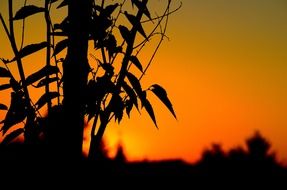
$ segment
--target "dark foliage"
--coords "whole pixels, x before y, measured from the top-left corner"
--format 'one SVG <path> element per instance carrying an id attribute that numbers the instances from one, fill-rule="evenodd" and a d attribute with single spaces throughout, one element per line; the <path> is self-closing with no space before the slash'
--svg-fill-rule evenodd
<path id="1" fill-rule="evenodd" d="M 141 0 L 110 2 L 90 0 L 76 1 L 45 0 L 42 6 L 29 5 L 23 0 L 23 7 L 13 13 L 13 0 L 8 0 L 8 24 L 0 13 L 1 23 L 10 42 L 14 55 L 12 59 L 1 58 L 4 67 L 0 66 L 0 77 L 10 79 L 10 83 L 0 85 L 0 91 L 12 89 L 10 107 L 0 103 L 0 110 L 7 110 L 6 116 L 0 126 L 4 139 L 2 143 L 6 146 L 24 132 L 24 142 L 33 146 L 37 146 L 42 143 L 40 139 L 46 139 L 45 146 L 51 146 L 50 150 L 57 149 L 56 144 L 64 150 L 66 157 L 80 157 L 83 139 L 84 119 L 87 115 L 88 121 L 93 121 L 91 137 L 90 153 L 91 157 L 95 154 L 107 125 L 113 117 L 119 124 L 126 113 L 129 117 L 134 107 L 139 111 L 144 108 L 147 112 L 157 127 L 156 118 L 152 104 L 147 97 L 147 91 L 152 91 L 163 103 L 167 107 L 174 117 L 176 117 L 174 110 L 165 90 L 160 86 L 156 84 L 147 89 L 142 89 L 141 80 L 149 67 L 159 47 L 165 36 L 169 15 L 176 11 L 180 6 L 174 10 L 170 8 L 171 0 L 167 0 L 164 12 L 160 15 L 152 15 L 149 10 L 148 0 Z M 44 16 L 46 27 L 46 41 L 24 45 L 25 28 L 24 21 L 34 16 L 36 14 Z M 22 59 L 42 50 L 46 50 L 46 60 L 41 69 L 25 77 L 25 69 Z M 148 63 L 143 64 L 138 55 L 146 46 L 149 41 L 157 35 L 161 38 Z M 51 12 L 63 10 L 68 7 L 68 14 L 60 23 L 53 23 Z M 16 30 L 15 23 L 22 20 L 22 42 L 21 47 L 17 47 L 15 35 Z M 45 91 L 38 100 L 33 100 L 30 95 L 31 88 L 45 88 Z M 93 41 L 95 55 L 89 55 L 94 59 L 95 63 L 88 60 L 89 41 Z M 9 68 L 16 61 L 20 77 L 12 75 Z M 13 126 L 21 122 L 26 124 L 22 128 L 12 131 Z M 45 119 L 39 112 L 42 108 L 47 108 L 48 115 Z M 138 75 L 129 70 L 132 66 L 141 71 Z M 149 31 L 145 29 L 147 22 L 151 27 Z M 132 4 L 132 10 L 125 7 Z M 138 106 L 138 101 L 141 101 L 141 107 Z M 67 48 L 66 55 L 63 51 Z M 50 136 L 55 136 L 53 141 Z M 150 20 L 144 20 L 145 16 Z M 55 154 L 61 152 L 55 150 Z M 100 129 L 96 130 L 98 124 Z"/>
<path id="2" fill-rule="evenodd" d="M 97 152 L 97 159 L 93 161 L 84 159 L 80 162 L 74 162 L 65 160 L 51 159 L 47 159 L 42 149 L 23 147 L 23 144 L 13 144 L 9 148 L 0 146 L 1 154 L 1 163 L 6 163 L 2 170 L 7 168 L 11 172 L 11 168 L 17 166 L 17 169 L 24 167 L 28 167 L 33 171 L 46 175 L 49 171 L 55 176 L 60 177 L 60 175 L 64 175 L 70 178 L 75 178 L 75 182 L 85 181 L 91 186 L 95 178 L 98 186 L 100 184 L 110 188 L 115 184 L 107 183 L 106 180 L 115 182 L 120 187 L 136 188 L 135 187 L 147 188 L 151 186 L 155 187 L 164 188 L 170 187 L 204 189 L 202 188 L 223 189 L 235 189 L 239 188 L 248 189 L 256 189 L 269 187 L 273 189 L 285 189 L 287 186 L 285 182 L 287 175 L 287 168 L 282 166 L 275 158 L 265 147 L 263 152 L 262 147 L 268 141 L 256 132 L 255 134 L 246 141 L 247 147 L 247 151 L 240 147 L 234 148 L 225 153 L 219 144 L 212 145 L 210 149 L 206 150 L 202 153 L 202 159 L 192 165 L 179 160 L 148 161 L 136 162 L 127 162 L 123 148 L 120 144 L 116 156 L 112 159 L 107 157 L 107 151 L 103 142 Z M 258 151 L 265 154 L 254 156 Z M 23 161 L 28 164 L 20 166 Z M 256 145 L 249 143 L 256 141 Z M 13 166 L 8 163 L 17 164 Z M 41 164 L 41 168 L 37 167 Z"/>

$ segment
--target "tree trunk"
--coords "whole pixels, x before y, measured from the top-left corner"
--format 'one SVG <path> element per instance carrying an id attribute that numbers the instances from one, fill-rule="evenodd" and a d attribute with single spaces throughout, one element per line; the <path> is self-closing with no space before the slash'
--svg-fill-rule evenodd
<path id="1" fill-rule="evenodd" d="M 83 113 L 85 95 L 89 66 L 87 58 L 88 44 L 88 22 L 90 14 L 91 0 L 70 0 L 68 7 L 69 31 L 68 37 L 69 41 L 67 56 L 63 65 L 63 71 L 64 77 L 63 84 L 64 98 L 63 102 L 64 120 L 63 132 L 64 132 L 60 148 L 62 149 L 61 155 L 66 159 L 73 159 L 77 160 L 81 159 L 82 155 L 83 130 L 84 124 L 84 111 Z"/>

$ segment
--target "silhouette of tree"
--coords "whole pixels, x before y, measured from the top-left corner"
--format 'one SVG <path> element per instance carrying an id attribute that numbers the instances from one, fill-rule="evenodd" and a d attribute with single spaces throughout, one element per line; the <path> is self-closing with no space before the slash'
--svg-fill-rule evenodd
<path id="1" fill-rule="evenodd" d="M 248 152 L 250 156 L 256 159 L 259 159 L 264 158 L 269 156 L 270 143 L 257 131 L 256 131 L 254 135 L 246 140 L 247 148 L 248 148 Z"/>
<path id="2" fill-rule="evenodd" d="M 220 144 L 212 144 L 211 149 L 206 149 L 208 150 L 203 151 L 202 156 L 202 161 L 204 161 L 211 162 L 209 161 L 216 162 L 220 162 L 225 156 L 225 154 Z"/>
<path id="3" fill-rule="evenodd" d="M 57 154 L 59 158 L 81 160 L 82 153 L 83 129 L 85 116 L 89 122 L 93 122 L 89 155 L 89 159 L 95 159 L 95 152 L 99 149 L 104 132 L 109 122 L 114 118 L 120 123 L 124 114 L 130 115 L 131 110 L 135 108 L 139 111 L 144 108 L 147 112 L 157 128 L 156 118 L 152 106 L 148 98 L 150 92 L 157 96 L 176 118 L 175 112 L 164 88 L 157 84 L 152 85 L 144 90 L 141 85 L 141 80 L 150 66 L 156 53 L 165 37 L 169 15 L 178 10 L 181 5 L 175 9 L 171 9 L 172 0 L 166 0 L 166 7 L 160 15 L 151 15 L 147 0 L 118 1 L 106 3 L 106 1 L 84 0 L 80 1 L 76 0 L 45 0 L 43 6 L 27 5 L 27 1 L 23 1 L 23 6 L 14 14 L 12 0 L 8 0 L 9 20 L 7 24 L 0 13 L 0 20 L 13 50 L 14 58 L 8 59 L 1 58 L 4 67 L 0 66 L 0 78 L 7 78 L 9 82 L 0 86 L 0 90 L 11 90 L 11 103 L 9 109 L 5 104 L 0 104 L 0 110 L 8 110 L 1 128 L 4 139 L 1 144 L 5 146 L 24 132 L 24 143 L 33 146 L 39 144 L 42 134 L 51 154 Z M 24 45 L 25 27 L 24 21 L 36 14 L 43 14 L 46 27 L 46 39 L 39 43 Z M 23 58 L 44 49 L 46 50 L 46 62 L 41 69 L 25 77 Z M 139 55 L 156 36 L 159 36 L 159 41 L 149 61 L 145 64 L 139 59 Z M 59 23 L 54 23 L 50 14 L 52 10 L 56 12 L 66 8 L 69 14 Z M 21 44 L 19 48 L 14 33 L 14 24 L 21 21 L 23 22 Z M 45 93 L 36 101 L 32 99 L 30 89 L 45 87 Z M 20 80 L 10 72 L 10 66 L 13 62 L 17 63 Z M 93 42 L 95 53 L 89 55 L 94 61 L 88 60 L 89 41 Z M 47 106 L 47 119 L 43 119 L 39 110 Z M 13 130 L 13 126 L 20 122 L 25 122 L 24 127 Z M 132 66 L 140 71 L 140 76 L 130 71 Z M 66 56 L 61 52 L 67 48 Z M 52 86 L 56 87 L 56 91 L 52 91 Z M 126 7 L 131 4 L 131 9 Z"/>
<path id="4" fill-rule="evenodd" d="M 196 176 L 204 178 L 205 181 L 215 182 L 214 185 L 223 185 L 220 183 L 218 184 L 216 183 L 224 179 L 228 180 L 234 184 L 254 185 L 258 188 L 268 185 L 276 186 L 284 182 L 287 174 L 287 170 L 275 159 L 275 154 L 269 152 L 271 145 L 259 132 L 255 132 L 254 135 L 246 139 L 247 150 L 239 146 L 233 148 L 226 152 L 222 150 L 221 145 L 213 144 L 210 148 L 203 151 L 201 160 L 196 165 L 197 172 Z"/>
<path id="5" fill-rule="evenodd" d="M 118 164 L 122 164 L 126 163 L 126 156 L 125 156 L 123 148 L 121 144 L 119 144 L 117 148 L 117 151 L 114 159 Z"/>

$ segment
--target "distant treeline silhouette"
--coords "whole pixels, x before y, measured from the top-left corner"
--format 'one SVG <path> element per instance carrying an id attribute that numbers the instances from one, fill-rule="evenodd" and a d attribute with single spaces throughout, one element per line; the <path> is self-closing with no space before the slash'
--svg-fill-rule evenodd
<path id="1" fill-rule="evenodd" d="M 239 147 L 233 148 L 226 152 L 222 149 L 220 144 L 214 144 L 209 148 L 203 151 L 202 157 L 198 162 L 191 164 L 185 162 L 181 160 L 143 161 L 133 162 L 128 162 L 125 155 L 123 147 L 119 145 L 115 158 L 109 158 L 104 143 L 100 146 L 100 150 L 98 150 L 97 159 L 92 161 L 84 158 L 81 163 L 74 163 L 71 166 L 69 162 L 63 162 L 59 161 L 53 162 L 40 152 L 30 152 L 26 149 L 24 144 L 18 143 L 13 143 L 8 146 L 2 146 L 0 149 L 0 159 L 1 163 L 11 163 L 18 167 L 22 163 L 26 163 L 25 167 L 39 166 L 35 163 L 41 162 L 41 169 L 50 169 L 51 164 L 59 170 L 64 169 L 64 171 L 78 171 L 84 174 L 88 171 L 94 171 L 89 177 L 96 177 L 121 179 L 122 183 L 127 182 L 131 179 L 148 179 L 161 184 L 161 179 L 174 179 L 171 181 L 167 180 L 163 184 L 173 183 L 177 181 L 182 185 L 199 185 L 208 186 L 212 184 L 216 186 L 226 185 L 226 180 L 240 186 L 244 184 L 251 184 L 257 187 L 268 185 L 283 187 L 287 185 L 283 182 L 287 179 L 287 168 L 282 165 L 276 158 L 275 153 L 270 152 L 271 145 L 259 132 L 255 132 L 255 134 L 246 140 L 246 149 Z"/>

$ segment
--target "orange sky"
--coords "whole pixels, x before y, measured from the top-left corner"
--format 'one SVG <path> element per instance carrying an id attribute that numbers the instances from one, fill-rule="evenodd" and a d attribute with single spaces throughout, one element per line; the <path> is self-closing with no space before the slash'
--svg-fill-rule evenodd
<path id="1" fill-rule="evenodd" d="M 168 33 L 171 41 L 165 41 L 154 62 L 143 81 L 146 88 L 155 82 L 165 87 L 177 113 L 178 120 L 175 120 L 162 104 L 156 99 L 152 99 L 159 126 L 159 130 L 155 128 L 145 112 L 140 115 L 136 112 L 132 112 L 132 119 L 124 118 L 120 126 L 112 123 L 106 131 L 105 138 L 112 155 L 118 142 L 122 143 L 129 160 L 182 158 L 187 161 L 192 162 L 200 158 L 201 151 L 214 142 L 222 143 L 224 150 L 237 145 L 243 145 L 245 139 L 259 129 L 263 135 L 272 142 L 273 148 L 278 154 L 279 159 L 287 161 L 287 121 L 286 117 L 287 99 L 287 2 L 283 0 L 182 0 L 183 4 L 182 9 L 170 18 Z M 2 28 L 0 26 L 0 57 L 10 58 L 12 56 Z M 41 65 L 33 62 L 45 62 L 40 53 L 31 58 L 27 58 L 26 63 L 27 73 L 37 70 Z M 43 38 L 40 27 L 34 27 L 33 31 L 27 31 L 26 43 L 31 43 Z M 156 1 L 150 1 L 153 12 L 165 1 L 160 0 Z M 3 15 L 7 7 L 5 1 L 0 1 L 0 10 Z M 0 92 L 1 102 L 6 103 L 5 94 Z M 33 28 L 33 20 L 26 25 Z M 35 92 L 35 96 L 39 96 L 41 92 Z M 28 0 L 31 4 L 36 1 Z M 173 1 L 176 7 L 177 2 Z"/>

